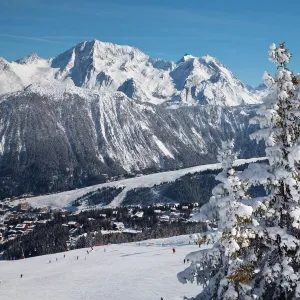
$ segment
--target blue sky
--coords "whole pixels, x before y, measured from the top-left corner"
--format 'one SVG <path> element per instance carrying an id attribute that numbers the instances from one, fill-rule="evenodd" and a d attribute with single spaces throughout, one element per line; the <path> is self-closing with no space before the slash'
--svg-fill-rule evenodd
<path id="1" fill-rule="evenodd" d="M 0 55 L 9 61 L 17 59 L 31 53 L 36 52 L 42 57 L 50 58 L 85 40 L 97 39 L 114 43 L 131 45 L 139 48 L 150 56 L 176 61 L 180 59 L 186 52 L 196 56 L 202 56 L 208 54 L 216 57 L 224 64 L 233 71 L 236 76 L 246 83 L 257 85 L 261 82 L 262 73 L 266 70 L 272 73 L 276 70 L 267 59 L 267 52 L 269 43 L 285 41 L 293 54 L 293 58 L 290 68 L 300 72 L 300 41 L 299 34 L 300 24 L 299 17 L 300 1 L 292 0 L 259 0 L 246 1 L 242 0 L 213 0 L 209 1 L 197 0 L 147 0 L 53 0 L 49 1 L 41 0 L 0 0 Z"/>

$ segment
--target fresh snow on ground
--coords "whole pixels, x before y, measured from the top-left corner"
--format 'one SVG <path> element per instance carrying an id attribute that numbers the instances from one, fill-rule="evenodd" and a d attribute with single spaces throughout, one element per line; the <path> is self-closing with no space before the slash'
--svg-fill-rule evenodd
<path id="1" fill-rule="evenodd" d="M 1 300 L 77 300 L 149 300 L 160 300 L 162 296 L 164 300 L 172 300 L 195 296 L 201 291 L 201 287 L 194 284 L 181 284 L 177 278 L 177 274 L 185 268 L 183 261 L 187 253 L 198 249 L 193 243 L 189 244 L 189 235 L 146 241 L 138 243 L 112 245 L 95 247 L 91 253 L 87 254 L 87 249 L 82 249 L 61 253 L 15 261 L 0 261 L 0 290 Z M 171 253 L 174 246 L 177 253 Z M 19 278 L 22 273 L 24 278 Z M 66 257 L 62 258 L 65 253 Z"/>
<path id="2" fill-rule="evenodd" d="M 164 182 L 171 182 L 189 173 L 194 173 L 207 170 L 213 170 L 220 169 L 220 164 L 213 164 L 201 165 L 189 168 L 182 169 L 174 171 L 164 172 L 147 175 L 145 175 L 138 177 L 100 184 L 80 189 L 54 194 L 34 197 L 25 199 L 30 203 L 31 206 L 36 207 L 50 206 L 54 208 L 69 208 L 74 200 L 89 192 L 106 187 L 125 187 L 123 191 L 110 203 L 109 207 L 115 207 L 121 204 L 126 194 L 129 190 L 141 187 L 151 187 L 156 184 L 160 184 Z M 240 165 L 263 160 L 266 158 L 253 158 L 251 159 L 240 159 L 235 162 L 235 165 Z M 22 202 L 23 199 L 14 201 L 17 203 Z"/>

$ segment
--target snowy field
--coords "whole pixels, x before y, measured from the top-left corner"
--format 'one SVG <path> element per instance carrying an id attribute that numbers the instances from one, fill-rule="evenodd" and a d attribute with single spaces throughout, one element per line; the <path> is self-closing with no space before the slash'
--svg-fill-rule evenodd
<path id="1" fill-rule="evenodd" d="M 128 179 L 96 185 L 80 189 L 60 193 L 35 197 L 26 199 L 30 204 L 31 206 L 36 207 L 49 206 L 57 208 L 70 208 L 72 201 L 89 192 L 106 187 L 125 187 L 123 191 L 111 202 L 109 206 L 115 207 L 121 204 L 128 191 L 135 188 L 144 187 L 151 187 L 156 184 L 160 184 L 164 182 L 171 182 L 189 173 L 194 173 L 203 171 L 220 169 L 220 163 L 210 164 L 197 166 L 173 171 L 157 173 Z M 236 166 L 248 163 L 265 160 L 265 158 L 252 158 L 250 159 L 240 159 L 234 162 Z M 22 199 L 20 200 L 16 200 L 16 203 L 23 201 Z M 82 209 L 85 207 L 79 207 Z"/>
<path id="2" fill-rule="evenodd" d="M 16 261 L 0 261 L 0 300 L 7 300 L 90 300 L 160 300 L 162 296 L 164 300 L 189 298 L 200 293 L 201 287 L 194 284 L 181 284 L 177 278 L 177 274 L 184 270 L 183 258 L 189 253 L 198 249 L 195 245 L 188 245 L 189 236 L 179 236 L 165 239 L 152 240 L 136 243 L 105 246 L 106 252 L 104 252 L 104 246 L 97 247 L 89 254 L 85 253 L 87 249 L 82 249 L 56 254 Z M 176 248 L 176 253 L 172 254 L 172 247 Z M 19 278 L 22 273 L 24 278 Z"/>

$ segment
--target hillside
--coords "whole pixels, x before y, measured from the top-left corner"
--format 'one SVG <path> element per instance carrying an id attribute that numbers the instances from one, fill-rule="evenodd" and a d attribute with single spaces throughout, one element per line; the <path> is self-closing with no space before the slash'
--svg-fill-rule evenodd
<path id="1" fill-rule="evenodd" d="M 26 300 L 39 299 L 48 300 L 52 299 L 63 300 L 103 299 L 110 300 L 122 299 L 139 300 L 150 300 L 163 298 L 169 300 L 183 299 L 185 296 L 189 298 L 198 294 L 201 288 L 195 284 L 182 285 L 175 276 L 184 269 L 183 260 L 186 254 L 196 249 L 195 244 L 188 245 L 189 236 L 179 236 L 166 239 L 152 240 L 136 243 L 105 246 L 106 252 L 104 252 L 104 247 L 95 247 L 93 251 L 87 254 L 86 249 L 77 250 L 61 253 L 16 261 L 0 261 L 1 272 L 0 277 L 0 290 L 2 299 L 19 300 Z M 176 253 L 172 255 L 172 247 L 176 248 Z M 22 273 L 24 278 L 19 278 Z M 66 257 L 62 258 L 65 253 Z"/>
<path id="2" fill-rule="evenodd" d="M 254 114 L 255 107 L 238 107 L 230 108 L 210 105 L 190 107 L 182 107 L 175 109 L 131 100 L 121 92 L 100 94 L 98 92 L 79 88 L 68 89 L 63 86 L 53 85 L 51 92 L 43 86 L 34 85 L 23 91 L 0 96 L 0 155 L 1 161 L 0 176 L 1 180 L 0 193 L 1 198 L 24 194 L 46 194 L 101 183 L 114 176 L 129 173 L 142 173 L 175 169 L 216 162 L 216 155 L 222 141 L 234 138 L 241 158 L 262 156 L 264 152 L 262 147 L 249 139 L 249 134 L 255 130 L 255 126 L 249 124 L 249 120 Z"/>
<path id="3" fill-rule="evenodd" d="M 121 187 L 122 191 L 109 203 L 108 207 L 113 207 L 121 205 L 125 198 L 127 193 L 137 188 L 153 187 L 164 182 L 171 182 L 189 173 L 202 172 L 208 170 L 215 170 L 220 168 L 220 164 L 208 164 L 174 171 L 164 172 L 153 174 L 111 182 L 80 189 L 54 194 L 29 198 L 25 199 L 34 207 L 38 207 L 47 206 L 59 208 L 70 208 L 74 200 L 94 191 L 100 190 L 106 187 L 113 187 L 117 188 Z M 241 159 L 236 161 L 235 165 L 237 166 L 253 162 L 265 160 L 263 158 L 255 158 L 251 159 Z M 24 201 L 24 199 L 14 201 L 17 203 Z M 84 209 L 85 205 L 80 207 L 76 209 Z"/>

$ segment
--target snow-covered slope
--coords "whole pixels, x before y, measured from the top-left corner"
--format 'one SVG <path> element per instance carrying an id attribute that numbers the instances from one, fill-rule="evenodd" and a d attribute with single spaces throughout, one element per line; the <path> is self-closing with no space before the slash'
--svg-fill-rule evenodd
<path id="1" fill-rule="evenodd" d="M 222 141 L 235 138 L 237 150 L 241 150 L 241 158 L 257 156 L 263 154 L 255 144 L 249 140 L 249 135 L 254 129 L 249 123 L 249 119 L 254 112 L 252 107 L 239 107 L 231 108 L 207 105 L 171 109 L 167 106 L 155 105 L 130 99 L 121 92 L 112 93 L 56 84 L 52 83 L 49 87 L 41 83 L 29 86 L 25 90 L 0 96 L 0 150 L 1 162 L 0 175 L 1 179 L 0 192 L 4 196 L 33 192 L 44 193 L 70 189 L 84 185 L 100 182 L 106 174 L 110 176 L 133 172 L 142 172 L 148 170 L 167 170 L 216 162 L 216 152 Z"/>
<path id="2" fill-rule="evenodd" d="M 246 86 L 239 81 L 230 71 L 215 58 L 208 56 L 197 58 L 190 55 L 186 55 L 176 63 L 152 58 L 135 48 L 127 46 L 121 46 L 94 40 L 81 43 L 61 54 L 48 60 L 44 60 L 35 54 L 26 57 L 15 62 L 9 63 L 3 59 L 0 60 L 0 69 L 4 70 L 0 76 L 0 93 L 17 91 L 33 83 L 41 83 L 46 86 L 51 82 L 59 81 L 64 84 L 101 91 L 110 92 L 121 91 L 131 99 L 158 104 L 170 101 L 188 105 L 201 104 L 212 104 L 233 106 L 243 104 L 251 104 L 260 102 L 260 95 L 249 92 Z"/>
<path id="3" fill-rule="evenodd" d="M 198 295 L 202 288 L 196 284 L 181 284 L 178 280 L 176 275 L 184 269 L 183 260 L 187 253 L 197 249 L 195 245 L 189 245 L 189 235 L 163 239 L 146 241 L 139 243 L 113 245 L 105 246 L 106 253 L 102 247 L 97 247 L 86 256 L 86 249 L 82 249 L 61 253 L 16 261 L 0 261 L 0 292 L 2 300 L 31 300 L 35 299 L 46 300 L 100 300 L 152 300 L 156 299 L 177 300 Z M 176 247 L 176 253 L 172 255 L 172 247 Z M 78 255 L 80 260 L 75 260 Z M 24 278 L 19 278 L 22 273 Z M 50 259 L 52 263 L 48 264 Z M 65 253 L 66 257 L 62 258 Z"/>
<path id="4" fill-rule="evenodd" d="M 41 207 L 45 206 L 55 208 L 67 209 L 71 208 L 72 202 L 76 199 L 90 192 L 107 187 L 124 187 L 123 191 L 117 196 L 113 200 L 109 205 L 109 207 L 115 207 L 121 204 L 128 191 L 138 188 L 145 187 L 151 187 L 166 182 L 172 182 L 188 173 L 192 174 L 198 172 L 202 172 L 208 170 L 216 170 L 220 168 L 220 163 L 208 164 L 174 171 L 164 172 L 127 179 L 96 185 L 89 187 L 69 191 L 60 193 L 35 197 L 25 199 L 27 200 L 32 207 Z M 236 166 L 245 164 L 247 163 L 263 161 L 266 158 L 253 158 L 251 159 L 240 159 L 235 162 Z M 21 199 L 14 202 L 17 204 L 25 200 Z M 77 207 L 77 209 L 84 209 L 88 207 L 83 206 L 81 207 Z"/>

